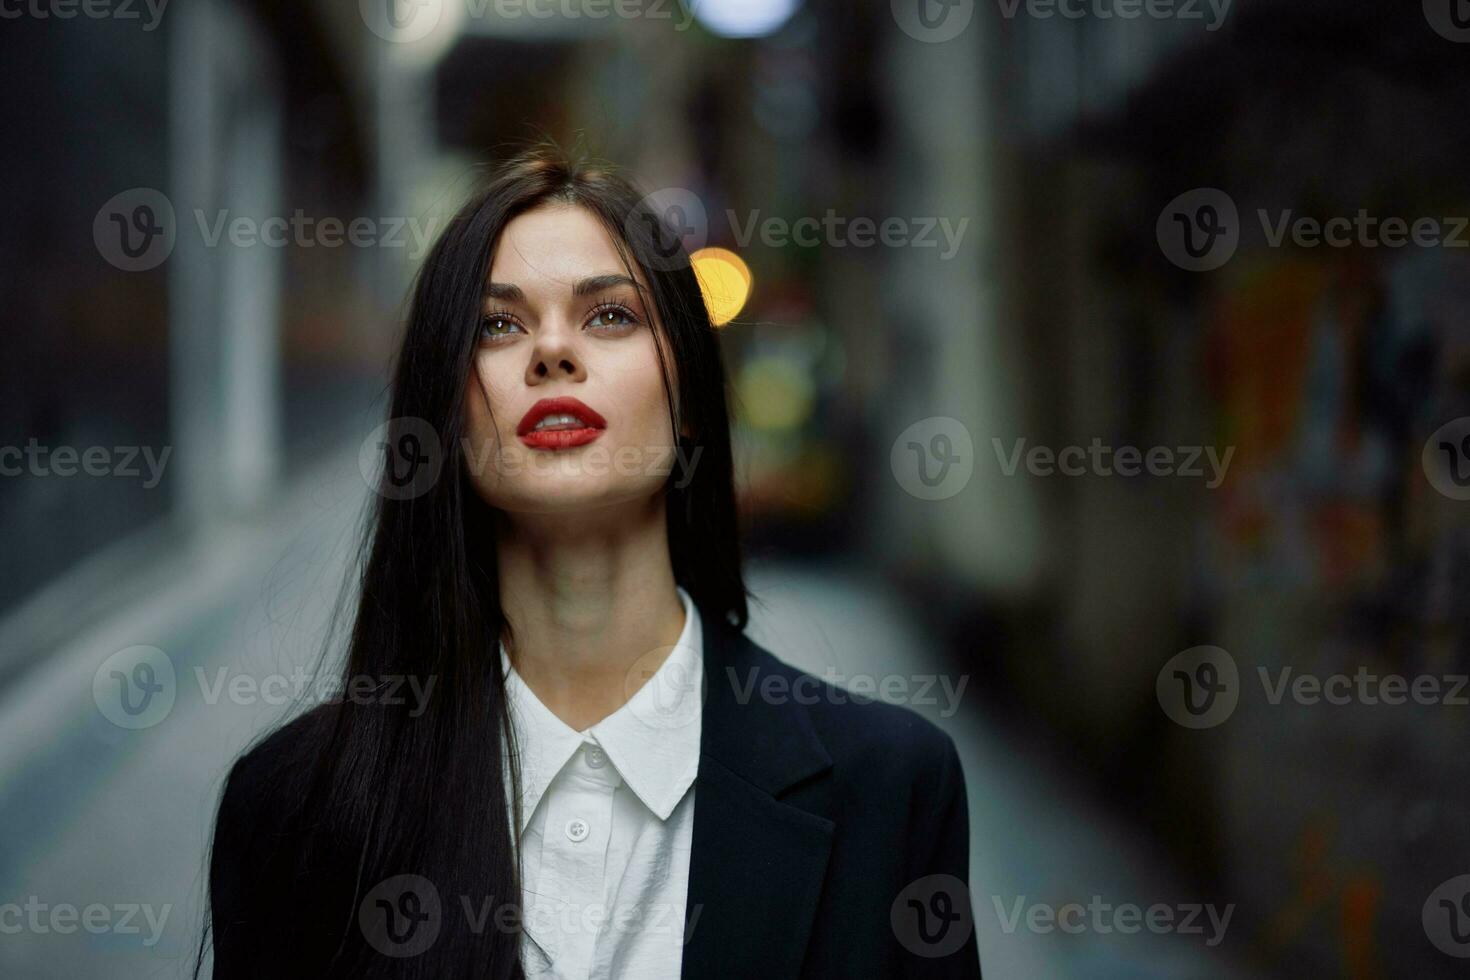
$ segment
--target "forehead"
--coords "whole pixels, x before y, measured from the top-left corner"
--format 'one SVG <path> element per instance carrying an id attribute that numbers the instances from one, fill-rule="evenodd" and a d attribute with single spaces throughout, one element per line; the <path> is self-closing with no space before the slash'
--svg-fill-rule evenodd
<path id="1" fill-rule="evenodd" d="M 609 232 L 592 212 L 578 205 L 559 204 L 543 206 L 518 215 L 505 226 L 494 249 L 488 280 L 517 285 L 530 297 L 540 294 L 549 296 L 568 292 L 577 280 L 600 274 L 626 274 L 625 267 Z M 633 277 L 642 285 L 647 284 L 635 261 L 632 265 Z"/>

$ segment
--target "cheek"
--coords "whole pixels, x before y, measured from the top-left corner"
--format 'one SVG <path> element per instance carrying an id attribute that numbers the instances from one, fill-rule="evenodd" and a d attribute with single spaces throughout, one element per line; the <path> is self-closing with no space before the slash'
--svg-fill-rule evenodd
<path id="1" fill-rule="evenodd" d="M 506 393 L 512 390 L 503 365 L 497 367 L 495 358 L 478 353 L 466 382 L 463 404 L 464 435 L 462 441 L 463 467 L 482 498 L 493 507 L 513 507 L 517 467 L 524 453 L 514 437 L 515 420 L 511 415 Z"/>
<path id="2" fill-rule="evenodd" d="M 668 446 L 672 439 L 668 395 L 656 353 L 651 340 L 637 358 L 631 358 L 613 377 L 610 392 L 617 404 L 629 406 L 630 435 L 645 444 L 653 446 Z"/>
<path id="3" fill-rule="evenodd" d="M 504 424 L 507 411 L 504 394 L 508 389 L 507 379 L 498 375 L 504 374 L 503 369 L 497 372 L 495 359 L 484 354 L 476 355 L 467 382 L 465 396 L 465 420 L 469 434 L 476 439 L 493 439 L 496 435 L 496 426 Z"/>

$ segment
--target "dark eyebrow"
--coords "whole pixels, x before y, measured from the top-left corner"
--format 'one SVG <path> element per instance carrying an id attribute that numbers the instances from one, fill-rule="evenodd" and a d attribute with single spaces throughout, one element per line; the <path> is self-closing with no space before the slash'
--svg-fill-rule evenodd
<path id="1" fill-rule="evenodd" d="M 524 292 L 515 284 L 488 282 L 485 292 L 485 297 L 510 302 L 524 302 Z"/>
<path id="2" fill-rule="evenodd" d="M 601 274 L 582 279 L 573 284 L 572 295 L 581 297 L 619 286 L 629 286 L 641 295 L 643 291 L 636 281 L 625 275 L 617 274 Z M 485 297 L 510 302 L 525 302 L 525 294 L 516 284 L 506 283 L 488 282 L 485 293 Z"/>
<path id="3" fill-rule="evenodd" d="M 627 286 L 632 288 L 641 295 L 641 289 L 636 281 L 625 275 L 617 274 L 603 274 L 582 279 L 573 286 L 573 295 L 581 297 L 602 291 L 622 286 Z"/>

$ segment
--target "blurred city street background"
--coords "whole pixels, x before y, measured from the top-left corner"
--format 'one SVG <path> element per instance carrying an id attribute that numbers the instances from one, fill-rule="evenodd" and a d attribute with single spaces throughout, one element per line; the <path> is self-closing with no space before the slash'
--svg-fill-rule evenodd
<path id="1" fill-rule="evenodd" d="M 972 906 L 987 978 L 1450 977 L 1470 953 L 1470 208 L 1470 13 L 1462 1 L 1184 0 L 296 0 L 31 0 L 0 6 L 2 311 L 10 350 L 0 370 L 0 977 L 185 977 L 199 941 L 213 813 L 228 765 L 261 731 L 292 716 L 333 673 L 352 560 L 409 283 L 427 248 L 486 165 L 543 136 L 619 163 L 676 214 L 725 341 L 753 595 L 751 635 L 787 660 L 847 687 L 887 679 L 879 694 L 933 717 L 960 745 L 971 804 Z M 157 683 L 168 705 L 142 722 L 119 706 L 117 682 Z M 106 907 L 95 929 L 56 910 Z"/>

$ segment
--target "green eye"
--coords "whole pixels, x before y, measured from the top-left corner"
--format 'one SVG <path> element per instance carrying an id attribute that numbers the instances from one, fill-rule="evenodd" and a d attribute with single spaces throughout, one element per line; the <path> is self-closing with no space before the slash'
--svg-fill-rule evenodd
<path id="1" fill-rule="evenodd" d="M 490 314 L 482 318 L 481 335 L 488 338 L 496 338 L 508 336 L 521 329 L 518 324 L 504 315 Z"/>

